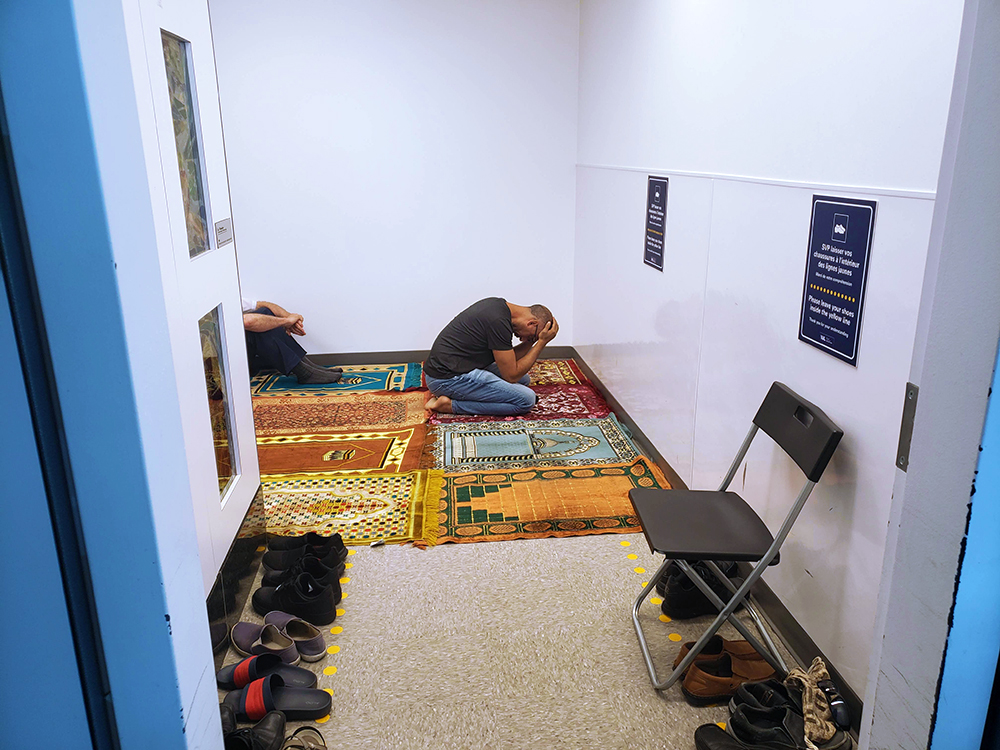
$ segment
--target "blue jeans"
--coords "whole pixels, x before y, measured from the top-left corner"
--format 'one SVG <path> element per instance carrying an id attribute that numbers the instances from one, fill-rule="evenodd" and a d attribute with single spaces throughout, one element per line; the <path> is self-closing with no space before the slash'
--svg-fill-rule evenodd
<path id="1" fill-rule="evenodd" d="M 517 383 L 509 383 L 499 376 L 497 367 L 495 363 L 484 369 L 478 369 L 447 379 L 438 379 L 425 374 L 425 378 L 430 391 L 436 396 L 446 396 L 452 400 L 452 410 L 454 414 L 467 415 L 507 416 L 525 414 L 536 404 L 536 394 L 527 385 L 530 376 L 526 375 Z"/>

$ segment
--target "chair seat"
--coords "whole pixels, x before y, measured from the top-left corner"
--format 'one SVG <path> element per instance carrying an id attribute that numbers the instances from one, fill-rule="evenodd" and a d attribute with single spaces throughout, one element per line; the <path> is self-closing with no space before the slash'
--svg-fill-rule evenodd
<path id="1" fill-rule="evenodd" d="M 737 493 L 713 491 L 644 489 L 636 488 L 629 491 L 629 496 L 652 552 L 664 554 L 668 559 L 756 561 L 762 558 L 774 540 L 766 526 L 753 509 Z"/>

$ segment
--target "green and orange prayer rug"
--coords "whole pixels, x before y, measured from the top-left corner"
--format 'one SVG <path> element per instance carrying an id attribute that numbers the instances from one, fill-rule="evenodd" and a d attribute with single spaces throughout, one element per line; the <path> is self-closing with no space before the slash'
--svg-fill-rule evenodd
<path id="1" fill-rule="evenodd" d="M 644 458 L 640 458 L 633 463 L 579 467 L 480 472 L 445 476 L 437 516 L 440 526 L 437 532 L 437 542 L 468 542 L 577 536 L 610 533 L 633 533 L 641 529 L 628 498 L 628 491 L 635 487 L 670 488 L 660 469 Z"/>
<path id="2" fill-rule="evenodd" d="M 443 482 L 443 473 L 439 471 L 414 471 L 400 474 L 362 475 L 333 474 L 321 475 L 295 474 L 265 478 L 262 486 L 267 529 L 268 533 L 282 535 L 301 535 L 311 531 L 326 535 L 340 533 L 346 544 L 367 544 L 378 539 L 390 543 L 412 542 L 433 544 L 437 541 L 439 499 Z"/>

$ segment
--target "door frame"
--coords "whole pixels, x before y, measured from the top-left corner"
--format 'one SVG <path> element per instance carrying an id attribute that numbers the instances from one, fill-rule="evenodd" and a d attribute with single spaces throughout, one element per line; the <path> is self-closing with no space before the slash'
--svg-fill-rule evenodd
<path id="1" fill-rule="evenodd" d="M 109 690 L 108 696 L 121 748 L 222 748 L 222 739 L 207 619 L 162 280 L 157 255 L 152 200 L 154 178 L 146 171 L 128 36 L 138 20 L 138 6 L 131 0 L 13 0 L 0 5 L 0 79 L 7 115 L 7 134 L 22 207 L 31 271 L 38 290 L 38 309 L 51 362 L 52 387 L 72 477 L 72 497 L 92 581 L 93 607 L 104 654 Z M 49 674 L 37 677 L 52 687 Z"/>

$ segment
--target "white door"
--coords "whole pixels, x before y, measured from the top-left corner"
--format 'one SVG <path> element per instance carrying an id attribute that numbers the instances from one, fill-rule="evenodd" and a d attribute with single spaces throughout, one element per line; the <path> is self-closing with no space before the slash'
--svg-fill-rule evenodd
<path id="1" fill-rule="evenodd" d="M 133 19 L 130 41 L 147 165 L 152 177 L 162 174 L 162 195 L 153 195 L 160 259 L 183 422 L 205 591 L 210 589 L 260 483 L 242 317 L 213 44 L 206 0 L 125 0 Z M 142 81 L 142 56 L 148 77 Z"/>

